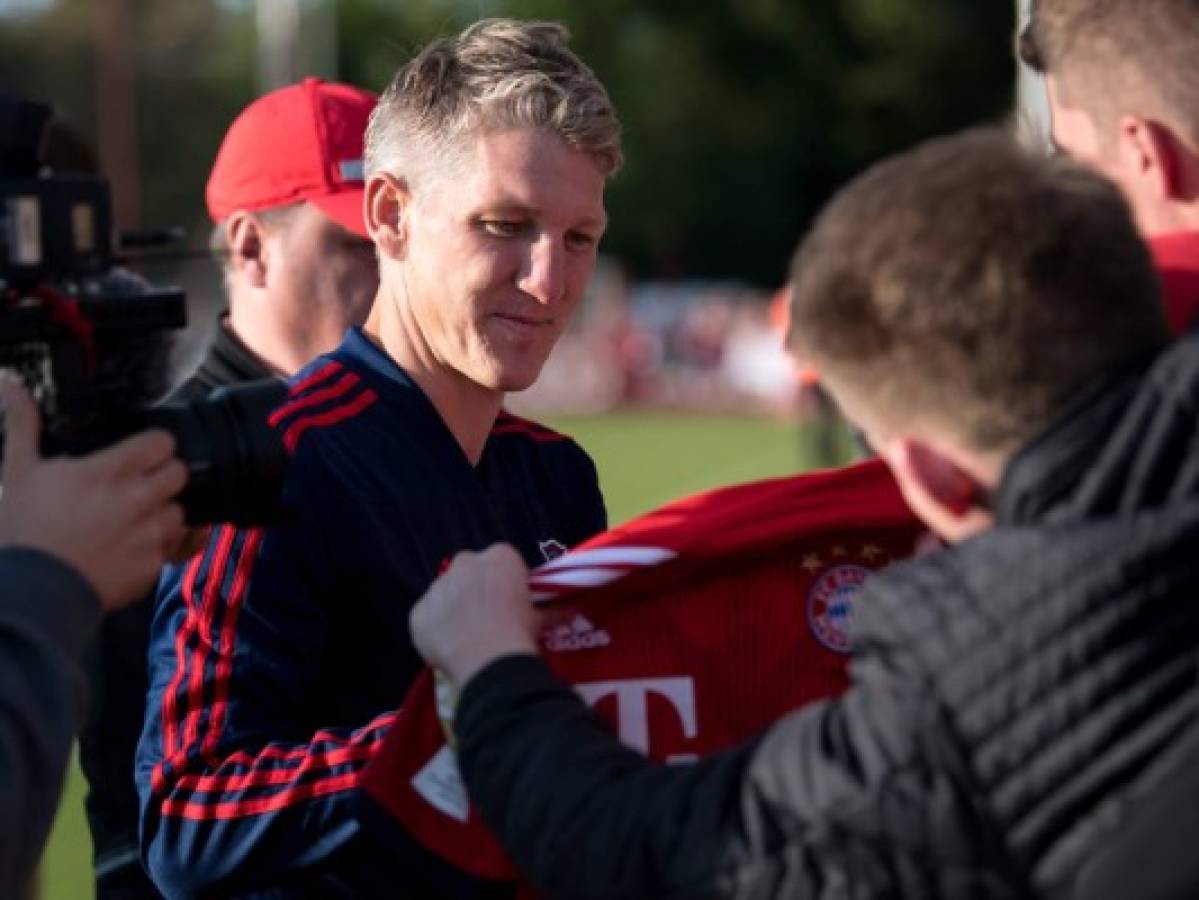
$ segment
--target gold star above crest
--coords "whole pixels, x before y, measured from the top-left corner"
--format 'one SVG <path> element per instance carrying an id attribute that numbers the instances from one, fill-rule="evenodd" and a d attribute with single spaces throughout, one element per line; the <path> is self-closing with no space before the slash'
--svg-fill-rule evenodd
<path id="1" fill-rule="evenodd" d="M 803 559 L 801 565 L 811 574 L 823 567 L 823 563 L 819 556 L 815 554 L 806 554 Z"/>
<path id="2" fill-rule="evenodd" d="M 865 544 L 862 548 L 860 553 L 861 557 L 869 561 L 873 561 L 875 557 L 879 556 L 883 552 L 881 548 L 871 544 Z"/>
<path id="3" fill-rule="evenodd" d="M 834 557 L 843 558 L 847 556 L 848 552 L 845 546 L 838 544 L 832 548 L 831 552 Z"/>

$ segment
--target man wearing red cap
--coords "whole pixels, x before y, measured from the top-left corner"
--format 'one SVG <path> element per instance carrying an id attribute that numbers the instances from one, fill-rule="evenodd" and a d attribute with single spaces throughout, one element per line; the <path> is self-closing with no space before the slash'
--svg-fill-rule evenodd
<path id="1" fill-rule="evenodd" d="M 224 268 L 230 311 L 221 321 L 216 341 L 195 376 L 205 390 L 230 381 L 277 375 L 290 376 L 315 357 L 338 346 L 347 328 L 363 323 L 378 283 L 377 266 L 363 217 L 363 139 L 376 95 L 354 87 L 308 78 L 300 83 L 273 92 L 252 103 L 234 120 L 218 152 L 206 189 L 207 208 L 214 222 L 212 246 Z"/>
<path id="2" fill-rule="evenodd" d="M 1021 36 L 1019 51 L 1023 61 L 1045 76 L 1052 122 L 1052 137 L 1057 147 L 1110 178 L 1120 187 L 1131 206 L 1140 232 L 1149 241 L 1163 286 L 1169 324 L 1176 334 L 1193 327 L 1199 312 L 1199 79 L 1199 16 L 1194 3 L 1187 0 L 1146 0 L 1136 3 L 1097 3 L 1092 0 L 1036 0 L 1028 27 Z"/>
<path id="3" fill-rule="evenodd" d="M 205 195 L 213 223 L 212 248 L 224 271 L 229 306 L 197 371 L 177 389 L 173 399 L 197 399 L 223 385 L 294 374 L 311 359 L 338 346 L 348 328 L 363 322 L 378 283 L 377 266 L 363 219 L 363 148 L 365 129 L 377 96 L 360 88 L 309 78 L 256 99 L 233 121 L 217 153 Z M 86 805 L 93 839 L 99 900 L 158 897 L 138 859 L 136 791 L 131 774 L 147 688 L 146 651 L 152 604 L 147 601 L 110 616 L 103 623 L 96 662 L 95 699 L 81 737 L 81 761 L 91 787 Z"/>
<path id="4" fill-rule="evenodd" d="M 379 259 L 380 283 L 366 323 L 295 376 L 288 401 L 270 416 L 292 455 L 283 497 L 289 516 L 267 528 L 215 527 L 205 550 L 161 580 L 149 639 L 150 692 L 134 770 L 140 796 L 142 857 L 160 890 L 173 896 L 464 896 L 462 877 L 399 836 L 381 842 L 369 826 L 360 787 L 365 766 L 389 739 L 397 710 L 422 666 L 408 632 L 408 609 L 454 553 L 505 539 L 533 565 L 600 532 L 606 519 L 593 462 L 571 439 L 501 411 L 505 392 L 529 387 L 582 297 L 606 222 L 603 188 L 620 161 L 619 122 L 601 83 L 568 47 L 566 31 L 556 24 L 488 20 L 426 47 L 399 71 L 372 114 L 366 140 L 365 220 Z M 261 276 L 255 255 L 245 252 L 247 279 Z M 240 235 L 230 219 L 231 244 Z"/>

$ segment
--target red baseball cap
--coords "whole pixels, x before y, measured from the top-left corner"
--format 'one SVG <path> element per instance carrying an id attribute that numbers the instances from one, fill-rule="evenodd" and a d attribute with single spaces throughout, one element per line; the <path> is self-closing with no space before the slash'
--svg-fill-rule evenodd
<path id="1" fill-rule="evenodd" d="M 304 201 L 311 202 L 330 218 L 357 235 L 367 237 L 363 213 L 363 145 L 368 118 L 377 101 L 375 93 L 309 76 L 299 83 L 273 91 L 253 102 L 233 121 L 220 146 L 206 188 L 207 209 L 213 221 L 219 223 L 237 210 L 253 211 Z"/>

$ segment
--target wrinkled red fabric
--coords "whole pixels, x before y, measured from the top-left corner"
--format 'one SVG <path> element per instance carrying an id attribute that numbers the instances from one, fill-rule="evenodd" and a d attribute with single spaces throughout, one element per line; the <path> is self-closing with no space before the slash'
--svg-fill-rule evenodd
<path id="1" fill-rule="evenodd" d="M 803 703 L 841 693 L 846 688 L 850 618 L 860 584 L 873 570 L 910 555 L 925 532 L 907 507 L 884 464 L 872 460 L 846 468 L 725 488 L 675 502 L 598 536 L 535 571 L 530 578 L 535 600 L 556 613 L 542 638 L 543 655 L 557 675 L 570 682 L 627 743 L 659 761 L 680 763 L 739 743 Z M 363 787 L 424 846 L 456 867 L 483 879 L 513 879 L 517 874 L 466 800 L 443 727 L 451 714 L 444 700 L 439 714 L 436 679 L 427 669 L 413 686 L 383 746 L 367 769 Z"/>

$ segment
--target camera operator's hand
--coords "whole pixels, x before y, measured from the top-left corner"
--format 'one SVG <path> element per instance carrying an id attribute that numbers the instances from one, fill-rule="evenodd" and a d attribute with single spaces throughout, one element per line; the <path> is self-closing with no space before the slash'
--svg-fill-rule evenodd
<path id="1" fill-rule="evenodd" d="M 411 612 L 410 627 L 417 650 L 430 665 L 446 674 L 460 690 L 473 675 L 498 657 L 516 653 L 536 654 L 540 617 L 530 600 L 527 569 L 519 554 L 508 544 L 496 544 L 480 553 L 463 552 L 456 555 L 448 572 L 436 580 Z"/>
<path id="2" fill-rule="evenodd" d="M 171 499 L 181 491 L 188 477 L 184 465 L 173 457 L 174 439 L 162 431 L 140 433 L 86 457 L 42 459 L 38 447 L 40 426 L 37 409 L 26 391 L 9 379 L 0 380 L 0 398 L 5 414 L 5 448 L 0 480 L 0 544 L 22 545 L 46 551 L 77 569 L 95 588 L 105 609 L 112 609 L 143 596 L 154 581 L 167 556 L 184 539 L 183 512 Z"/>

